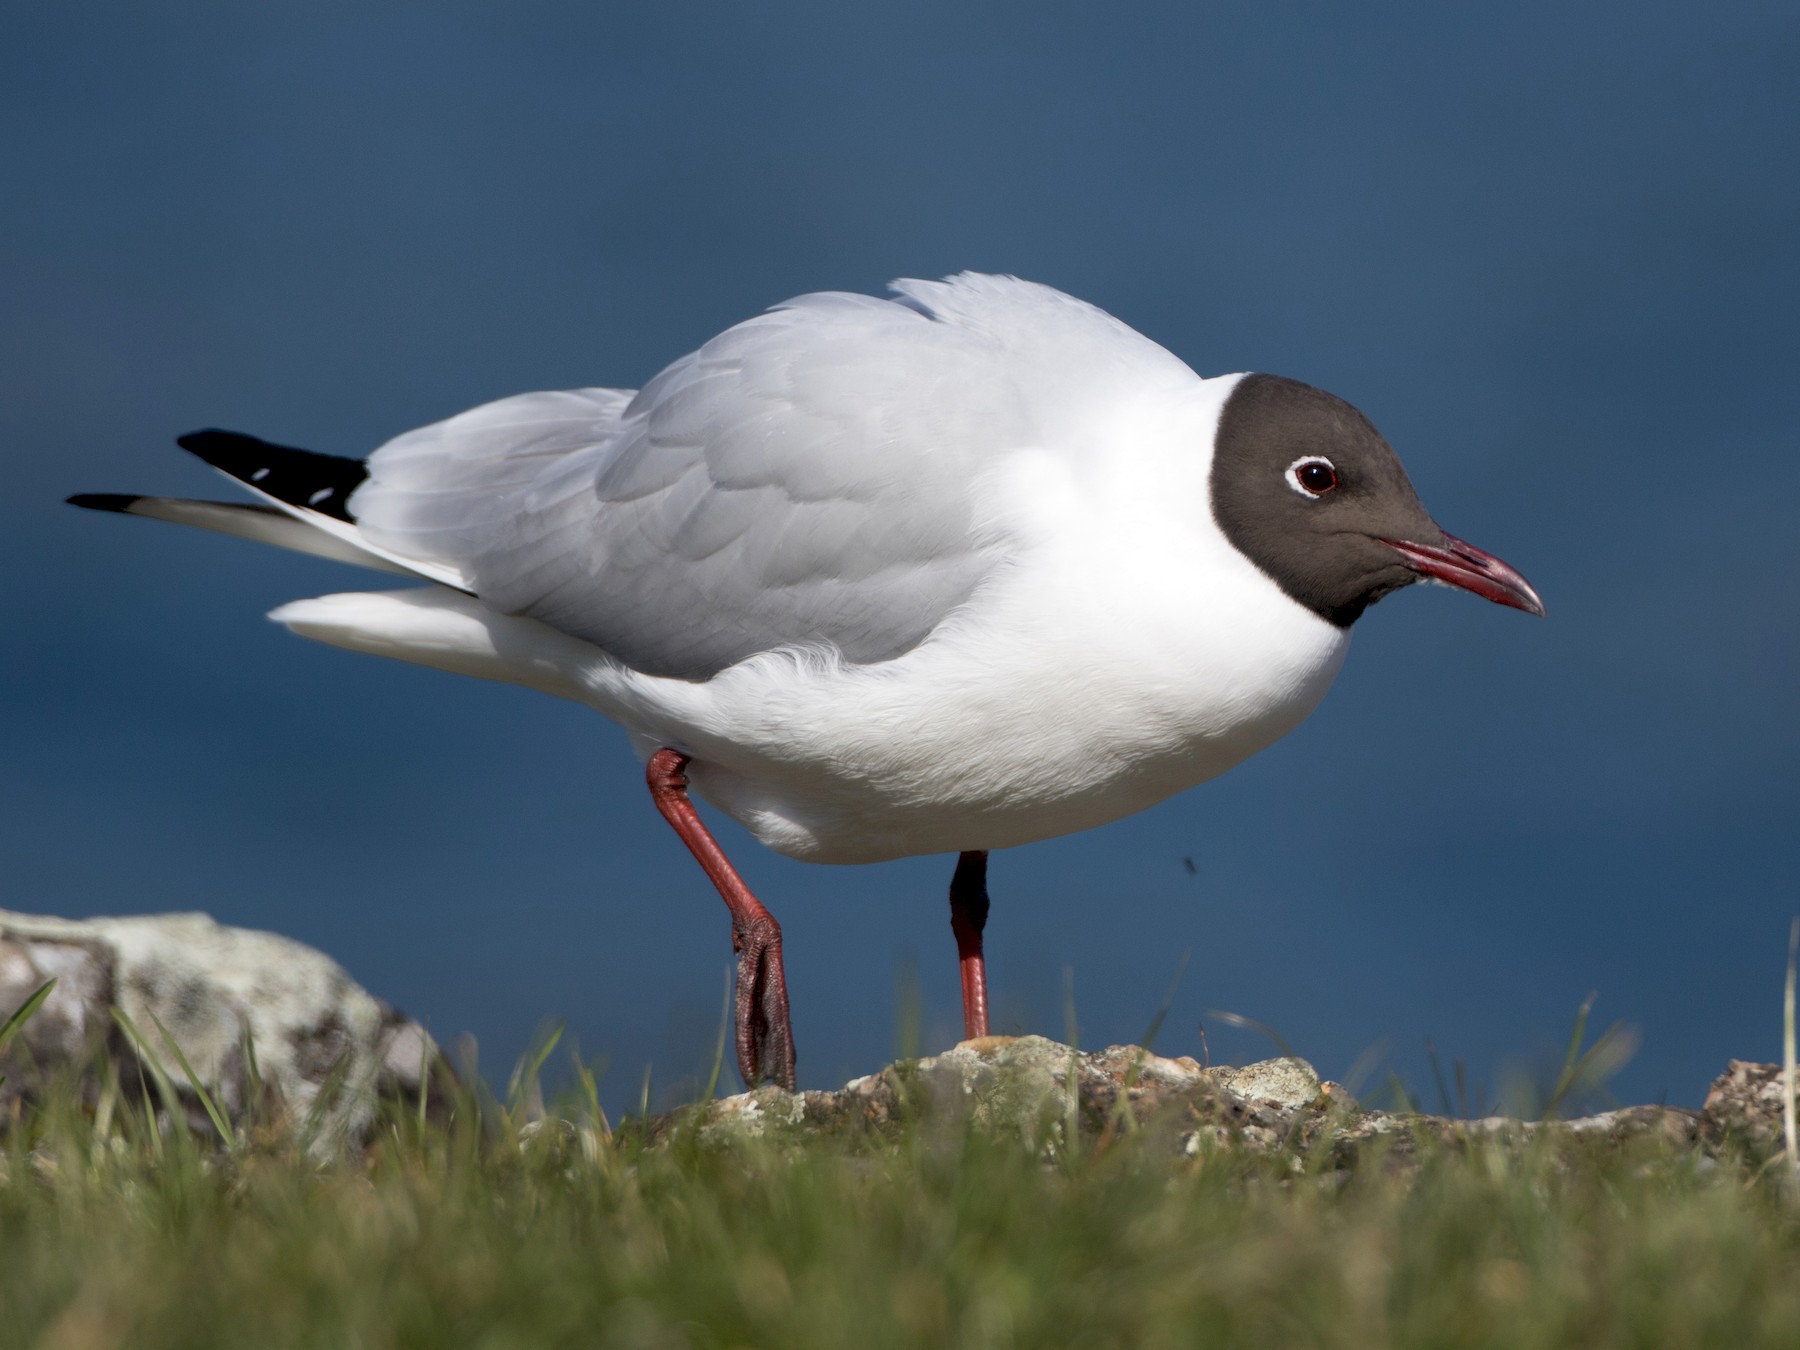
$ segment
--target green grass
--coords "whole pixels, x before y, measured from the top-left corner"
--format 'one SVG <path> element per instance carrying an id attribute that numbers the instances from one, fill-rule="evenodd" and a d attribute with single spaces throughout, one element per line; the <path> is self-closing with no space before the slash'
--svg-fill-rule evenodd
<path id="1" fill-rule="evenodd" d="M 1321 1175 L 1293 1161 L 1231 1150 L 1175 1161 L 1158 1130 L 1081 1146 L 1050 1165 L 1030 1142 L 923 1120 L 887 1143 L 840 1135 L 799 1144 L 711 1143 L 687 1134 L 653 1150 L 629 1129 L 608 1135 L 588 1099 L 561 1105 L 577 1126 L 519 1142 L 527 1084 L 515 1084 L 512 1109 L 465 1096 L 447 1122 L 396 1108 L 366 1157 L 311 1162 L 266 1130 L 239 1131 L 229 1150 L 150 1128 L 142 1105 L 116 1099 L 21 1116 L 0 1159 L 0 1346 L 154 1347 L 953 1346 L 1793 1346 L 1800 1341 L 1800 1216 L 1778 1170 L 1645 1142 L 1626 1148 L 1423 1144 L 1416 1167 L 1372 1154 L 1348 1174 Z"/>

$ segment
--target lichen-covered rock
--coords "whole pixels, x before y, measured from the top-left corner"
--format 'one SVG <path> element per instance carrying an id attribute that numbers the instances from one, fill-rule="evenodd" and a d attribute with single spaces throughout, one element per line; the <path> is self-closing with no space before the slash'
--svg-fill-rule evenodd
<path id="1" fill-rule="evenodd" d="M 835 1091 L 789 1093 L 767 1086 L 652 1121 L 652 1138 L 665 1139 L 686 1128 L 706 1139 L 759 1138 L 798 1139 L 819 1131 L 851 1129 L 880 1134 L 908 1119 L 963 1120 L 980 1129 L 1007 1134 L 1053 1153 L 1070 1128 L 1092 1139 L 1151 1129 L 1166 1137 L 1173 1151 L 1193 1152 L 1210 1144 L 1245 1141 L 1270 1150 L 1304 1134 L 1306 1125 L 1355 1108 L 1343 1088 L 1321 1083 L 1311 1066 L 1300 1060 L 1279 1060 L 1237 1069 L 1208 1069 L 1189 1058 L 1166 1058 L 1129 1045 L 1084 1053 L 1039 1036 L 993 1037 L 965 1042 L 937 1056 L 898 1063 Z"/>
<path id="2" fill-rule="evenodd" d="M 1711 1085 L 1702 1112 L 1707 1139 L 1721 1145 L 1733 1145 L 1765 1156 L 1784 1148 L 1784 1073 L 1781 1065 L 1730 1060 L 1725 1071 Z"/>
<path id="3" fill-rule="evenodd" d="M 1224 1067 L 1211 1071 L 1215 1082 L 1238 1096 L 1279 1110 L 1298 1111 L 1318 1103 L 1322 1095 L 1328 1097 L 1335 1085 L 1323 1084 L 1311 1064 L 1301 1059 L 1289 1057 L 1259 1062 L 1238 1068 Z M 1346 1095 L 1338 1099 L 1340 1105 L 1349 1102 Z"/>
<path id="4" fill-rule="evenodd" d="M 1701 1114 L 1680 1108 L 1632 1107 L 1568 1121 L 1530 1122 L 1501 1118 L 1474 1120 L 1364 1110 L 1341 1085 L 1321 1080 L 1311 1065 L 1292 1056 L 1239 1067 L 1206 1067 L 1189 1058 L 1165 1058 L 1128 1045 L 1084 1053 L 1041 1037 L 992 1037 L 966 1042 L 936 1056 L 904 1062 L 830 1092 L 789 1093 L 766 1086 L 651 1121 L 652 1140 L 665 1140 L 687 1130 L 713 1142 L 752 1137 L 797 1143 L 820 1132 L 851 1129 L 879 1137 L 905 1121 L 932 1117 L 1011 1135 L 1051 1156 L 1061 1148 L 1071 1126 L 1095 1145 L 1131 1131 L 1180 1156 L 1196 1156 L 1217 1147 L 1245 1147 L 1299 1161 L 1313 1154 L 1332 1166 L 1347 1165 L 1373 1149 L 1396 1165 L 1407 1166 L 1423 1140 L 1463 1146 L 1485 1141 L 1524 1141 L 1545 1135 L 1570 1142 L 1596 1140 L 1611 1144 L 1647 1138 L 1687 1148 L 1704 1142 Z"/>
<path id="5" fill-rule="evenodd" d="M 71 920 L 0 911 L 0 1022 L 52 977 L 57 985 L 0 1060 L 0 1109 L 36 1095 L 52 1082 L 77 1082 L 91 1096 L 97 1093 L 99 1071 L 110 1060 L 122 1091 L 139 1096 L 154 1078 L 139 1072 L 142 1051 L 114 1013 L 122 1013 L 143 1039 L 196 1129 L 211 1128 L 180 1059 L 234 1124 L 250 1117 L 303 1129 L 322 1152 L 362 1140 L 384 1095 L 412 1101 L 443 1086 L 444 1068 L 435 1043 L 420 1025 L 366 992 L 327 956 L 290 938 L 218 924 L 202 913 Z"/>

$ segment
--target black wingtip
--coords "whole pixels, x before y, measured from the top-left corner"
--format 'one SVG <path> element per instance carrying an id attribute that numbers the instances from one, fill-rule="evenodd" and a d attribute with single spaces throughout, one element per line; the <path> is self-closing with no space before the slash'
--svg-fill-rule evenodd
<path id="1" fill-rule="evenodd" d="M 66 500 L 67 504 L 88 509 L 120 513 L 129 511 L 132 506 L 142 499 L 141 495 L 102 493 L 84 493 L 70 496 Z"/>
<path id="2" fill-rule="evenodd" d="M 267 454 L 288 455 L 309 455 L 313 453 L 296 448 L 275 444 L 250 435 L 217 428 L 204 428 L 176 437 L 176 443 L 214 467 L 230 473 L 252 460 Z"/>
<path id="3" fill-rule="evenodd" d="M 268 442 L 249 435 L 218 429 L 202 429 L 177 437 L 177 444 L 218 470 L 279 501 L 295 507 L 349 522 L 347 500 L 368 474 L 361 460 L 321 454 Z"/>

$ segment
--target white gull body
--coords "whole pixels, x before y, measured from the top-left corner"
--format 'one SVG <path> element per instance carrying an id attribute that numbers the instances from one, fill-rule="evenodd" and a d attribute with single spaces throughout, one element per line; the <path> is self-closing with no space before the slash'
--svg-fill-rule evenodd
<path id="1" fill-rule="evenodd" d="M 1293 600 L 1228 541 L 1214 521 L 1209 485 L 1216 426 L 1238 375 L 1208 379 L 1104 312 L 1043 285 L 967 273 L 943 282 L 896 282 L 896 300 L 832 293 L 803 296 L 725 332 L 638 391 L 580 390 L 508 398 L 397 438 L 374 453 L 339 537 L 450 587 L 327 596 L 285 604 L 271 616 L 307 638 L 476 676 L 511 681 L 590 705 L 624 727 L 642 758 L 667 745 L 688 756 L 692 788 L 781 854 L 839 864 L 1011 846 L 1109 823 L 1219 774 L 1286 734 L 1317 705 L 1344 658 L 1349 633 Z"/>

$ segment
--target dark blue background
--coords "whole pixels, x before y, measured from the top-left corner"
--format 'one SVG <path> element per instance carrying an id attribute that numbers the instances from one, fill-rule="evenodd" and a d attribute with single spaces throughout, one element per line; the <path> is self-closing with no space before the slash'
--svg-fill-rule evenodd
<path id="1" fill-rule="evenodd" d="M 542 1019 L 562 1016 L 622 1102 L 652 1062 L 663 1096 L 709 1065 L 729 954 L 724 911 L 650 807 L 620 733 L 573 705 L 302 643 L 259 617 L 282 600 L 389 581 L 276 551 L 61 506 L 69 491 L 222 492 L 169 438 L 215 423 L 342 454 L 486 399 L 534 388 L 638 383 L 721 327 L 794 293 L 972 268 L 1021 273 L 1098 302 L 1208 373 L 1261 368 L 1316 382 L 1363 406 L 1396 444 L 1440 521 L 1520 566 L 1549 601 L 1543 622 L 1441 591 L 1405 593 L 1364 620 L 1344 676 L 1312 722 L 1230 776 L 1117 826 L 996 856 L 990 946 L 999 1028 L 1062 1032 L 1066 966 L 1086 1043 L 1140 1036 L 1186 949 L 1195 957 L 1158 1046 L 1192 1054 L 1209 1008 L 1260 1018 L 1334 1075 L 1372 1048 L 1423 1087 L 1426 1037 L 1495 1093 L 1510 1062 L 1551 1053 L 1587 992 L 1644 1036 L 1618 1094 L 1694 1104 L 1728 1056 L 1775 1058 L 1786 928 L 1797 894 L 1794 452 L 1800 417 L 1800 17 L 1784 5 L 1077 5 L 11 4 L 0 64 L 5 459 L 0 904 L 72 915 L 191 907 L 314 942 L 442 1034 L 473 1029 L 491 1071 L 510 1066 Z M 720 832 L 785 925 L 804 1083 L 823 1087 L 883 1063 L 902 1031 L 915 967 L 928 1048 L 960 1026 L 944 894 L 950 859 L 828 870 L 768 855 L 727 823 Z M 1266 1042 L 1211 1021 L 1214 1057 L 1260 1057 Z"/>

